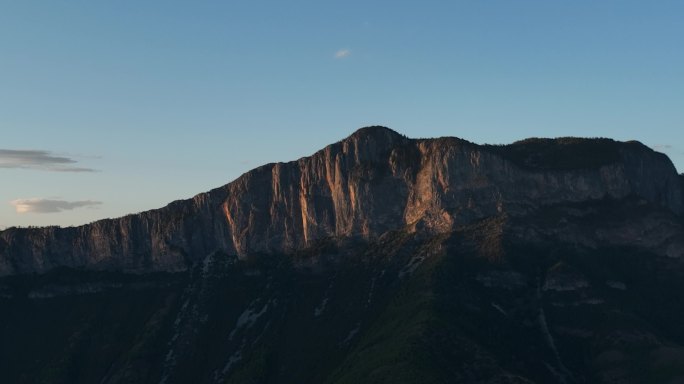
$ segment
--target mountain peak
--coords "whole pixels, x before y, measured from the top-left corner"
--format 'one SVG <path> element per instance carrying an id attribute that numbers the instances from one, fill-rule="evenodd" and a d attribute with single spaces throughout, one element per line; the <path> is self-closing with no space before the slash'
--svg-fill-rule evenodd
<path id="1" fill-rule="evenodd" d="M 402 135 L 390 128 L 383 126 L 377 125 L 372 126 L 368 126 L 360 128 L 350 135 L 350 137 L 363 136 L 374 136 L 381 135 L 402 136 Z"/>
<path id="2" fill-rule="evenodd" d="M 377 142 L 385 142 L 392 143 L 408 139 L 407 137 L 385 126 L 379 126 L 369 126 L 360 128 L 347 137 L 341 142 L 352 141 L 364 141 L 373 140 Z"/>

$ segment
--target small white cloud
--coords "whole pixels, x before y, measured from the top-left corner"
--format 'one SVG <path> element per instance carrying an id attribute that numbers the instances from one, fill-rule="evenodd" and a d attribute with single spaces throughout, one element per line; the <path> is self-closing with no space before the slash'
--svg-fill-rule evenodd
<path id="1" fill-rule="evenodd" d="M 90 168 L 80 167 L 74 165 L 77 161 L 67 157 L 54 155 L 52 152 L 43 150 L 22 150 L 0 149 L 0 168 L 15 169 L 29 169 L 59 172 L 95 172 L 95 170 Z"/>
<path id="2" fill-rule="evenodd" d="M 92 208 L 101 205 L 103 202 L 90 200 L 78 201 L 69 201 L 48 199 L 36 198 L 31 198 L 29 199 L 17 199 L 10 202 L 10 204 L 14 206 L 17 213 L 55 213 L 67 210 L 73 210 L 79 208 L 88 207 Z"/>
<path id="3" fill-rule="evenodd" d="M 351 50 L 347 49 L 341 49 L 334 53 L 334 58 L 338 59 L 342 59 L 350 56 L 351 54 Z"/>

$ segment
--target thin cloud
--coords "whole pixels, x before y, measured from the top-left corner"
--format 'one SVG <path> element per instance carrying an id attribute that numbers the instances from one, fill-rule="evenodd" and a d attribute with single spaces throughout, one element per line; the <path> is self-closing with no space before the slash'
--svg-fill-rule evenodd
<path id="1" fill-rule="evenodd" d="M 96 169 L 76 166 L 77 161 L 68 157 L 54 155 L 52 152 L 43 150 L 22 150 L 0 149 L 0 168 L 11 169 L 29 169 L 58 172 L 96 172 Z"/>
<path id="2" fill-rule="evenodd" d="M 351 50 L 347 49 L 341 49 L 336 52 L 335 51 L 334 58 L 337 59 L 342 59 L 350 56 L 351 54 Z"/>
<path id="3" fill-rule="evenodd" d="M 21 214 L 26 213 L 56 213 L 64 211 L 87 207 L 92 208 L 102 205 L 102 202 L 90 200 L 76 201 L 69 201 L 48 199 L 36 198 L 32 198 L 28 199 L 17 199 L 10 202 L 15 208 L 16 212 Z"/>
<path id="4" fill-rule="evenodd" d="M 657 151 L 669 154 L 671 156 L 677 155 L 678 156 L 684 155 L 684 150 L 681 149 L 681 147 L 676 146 L 668 144 L 657 144 L 652 146 L 652 148 L 656 151 Z"/>

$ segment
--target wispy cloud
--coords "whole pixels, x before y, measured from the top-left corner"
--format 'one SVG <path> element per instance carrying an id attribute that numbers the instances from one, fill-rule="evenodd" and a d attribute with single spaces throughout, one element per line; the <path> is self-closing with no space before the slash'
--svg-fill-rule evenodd
<path id="1" fill-rule="evenodd" d="M 10 202 L 10 204 L 14 206 L 17 213 L 53 213 L 87 207 L 93 208 L 103 204 L 102 202 L 89 200 L 77 201 L 70 201 L 36 198 L 31 198 L 29 199 L 17 199 Z"/>
<path id="2" fill-rule="evenodd" d="M 656 144 L 651 147 L 656 151 L 657 151 L 665 153 L 671 156 L 676 155 L 684 155 L 684 150 L 680 147 L 668 144 Z"/>
<path id="3" fill-rule="evenodd" d="M 673 146 L 668 144 L 657 144 L 653 146 L 653 150 L 654 149 L 658 151 L 665 151 L 672 150 L 673 148 Z"/>
<path id="4" fill-rule="evenodd" d="M 11 169 L 31 169 L 58 172 L 95 172 L 95 169 L 76 166 L 77 161 L 71 158 L 62 156 L 58 156 L 49 151 L 41 150 L 22 150 L 0 149 L 0 168 Z"/>
<path id="5" fill-rule="evenodd" d="M 334 58 L 337 59 L 342 59 L 350 56 L 351 54 L 351 50 L 347 49 L 341 49 L 337 51 L 336 51 L 334 55 Z"/>

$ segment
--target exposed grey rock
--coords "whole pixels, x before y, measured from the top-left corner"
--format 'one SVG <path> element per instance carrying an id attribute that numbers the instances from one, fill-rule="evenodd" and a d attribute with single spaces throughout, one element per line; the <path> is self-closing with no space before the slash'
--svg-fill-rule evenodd
<path id="1" fill-rule="evenodd" d="M 625 283 L 618 281 L 607 281 L 606 284 L 608 287 L 619 290 L 626 290 L 627 288 Z"/>
<path id="2" fill-rule="evenodd" d="M 514 271 L 501 271 L 496 270 L 478 274 L 475 279 L 485 287 L 494 288 L 500 288 L 510 290 L 521 288 L 527 285 L 527 282 L 522 274 Z"/>

